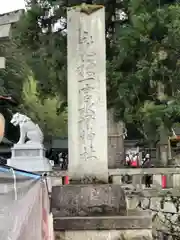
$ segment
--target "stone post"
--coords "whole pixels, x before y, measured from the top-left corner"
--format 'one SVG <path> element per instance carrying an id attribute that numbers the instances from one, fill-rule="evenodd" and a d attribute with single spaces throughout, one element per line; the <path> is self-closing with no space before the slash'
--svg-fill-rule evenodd
<path id="1" fill-rule="evenodd" d="M 123 166 L 124 166 L 124 162 L 125 158 L 124 153 L 124 130 L 125 126 L 123 122 L 121 121 L 116 122 L 114 118 L 114 113 L 113 109 L 108 109 L 108 114 L 107 112 L 108 118 L 107 116 L 108 135 L 108 167 L 111 168 L 119 168 Z"/>
<path id="2" fill-rule="evenodd" d="M 107 142 L 107 117 L 106 94 L 106 72 L 105 39 L 105 11 L 103 6 L 82 4 L 82 5 L 74 7 L 68 9 L 67 16 L 68 48 L 68 136 L 69 158 L 69 174 L 71 179 L 78 180 L 86 179 L 107 182 L 108 178 Z"/>
<path id="3" fill-rule="evenodd" d="M 168 162 L 168 132 L 166 128 L 165 128 L 163 124 L 162 124 L 159 129 L 160 131 L 160 137 L 159 146 L 160 158 L 161 166 L 167 166 Z M 165 88 L 163 83 L 159 82 L 158 81 L 157 86 L 158 99 L 161 101 L 165 98 Z"/>

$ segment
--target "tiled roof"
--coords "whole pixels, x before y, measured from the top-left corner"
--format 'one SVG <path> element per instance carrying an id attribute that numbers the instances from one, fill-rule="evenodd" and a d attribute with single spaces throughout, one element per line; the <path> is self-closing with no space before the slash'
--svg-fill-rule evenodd
<path id="1" fill-rule="evenodd" d="M 11 24 L 15 23 L 19 20 L 21 16 L 24 11 L 25 10 L 19 10 L 15 11 L 3 14 L 0 15 L 0 39 L 8 38 L 10 36 L 10 32 Z"/>
<path id="2" fill-rule="evenodd" d="M 3 14 L 0 15 L 0 25 L 9 24 L 15 23 L 15 22 L 19 21 L 20 17 L 24 11 L 22 8 L 21 10 L 17 10 L 17 11 L 10 12 Z"/>

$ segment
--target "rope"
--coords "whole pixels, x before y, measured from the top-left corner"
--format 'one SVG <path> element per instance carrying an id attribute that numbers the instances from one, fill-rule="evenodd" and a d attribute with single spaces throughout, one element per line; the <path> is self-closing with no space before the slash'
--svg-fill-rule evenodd
<path id="1" fill-rule="evenodd" d="M 10 168 L 11 173 L 12 171 L 14 182 L 14 188 L 15 200 L 17 200 L 17 190 L 16 177 L 15 172 L 13 168 Z"/>

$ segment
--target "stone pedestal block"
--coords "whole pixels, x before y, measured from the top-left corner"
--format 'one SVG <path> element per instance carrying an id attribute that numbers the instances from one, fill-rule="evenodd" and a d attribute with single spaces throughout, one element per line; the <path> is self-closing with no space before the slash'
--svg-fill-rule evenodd
<path id="1" fill-rule="evenodd" d="M 84 239 L 101 240 L 108 240 L 125 239 L 132 240 L 136 239 L 140 240 L 145 238 L 149 240 L 152 240 L 152 219 L 151 212 L 147 211 L 127 211 L 125 192 L 121 189 L 119 185 L 114 185 L 105 184 L 101 185 L 69 185 L 52 187 L 51 204 L 54 221 L 54 229 L 56 233 L 56 239 L 62 239 L 67 240 L 71 239 L 76 240 Z"/>
<path id="2" fill-rule="evenodd" d="M 73 239 L 71 240 L 80 239 L 105 240 L 109 239 L 110 240 L 144 240 L 142 239 L 152 240 L 152 217 L 151 212 L 147 211 L 139 211 L 135 210 L 137 211 L 132 211 L 128 212 L 127 216 L 105 216 L 101 217 L 97 216 L 85 217 L 72 217 L 54 218 L 54 227 L 56 240 L 62 239 L 66 240 Z"/>
<path id="3" fill-rule="evenodd" d="M 68 231 L 75 230 L 92 230 L 97 229 L 97 225 L 98 226 L 98 230 L 102 230 L 123 229 L 142 229 L 151 228 L 152 226 L 152 221 L 150 216 L 140 216 L 136 215 L 138 216 L 115 216 L 95 217 L 75 217 L 67 218 L 69 217 L 63 218 L 55 218 L 54 223 L 55 230 L 62 230 L 60 231 L 66 230 L 70 230 Z"/>
<path id="4" fill-rule="evenodd" d="M 152 240 L 152 233 L 151 229 L 132 230 L 130 229 L 128 230 L 100 230 L 102 231 L 97 230 L 93 230 L 75 231 L 67 231 L 55 232 L 55 240 L 101 240 Z M 130 218 L 129 221 L 131 221 Z"/>
<path id="5" fill-rule="evenodd" d="M 123 190 L 121 189 L 119 185 L 113 185 L 102 185 L 64 185 L 60 186 L 52 187 L 52 197 L 51 195 L 52 203 L 52 210 L 54 218 L 59 217 L 65 217 L 86 216 L 109 216 L 120 215 L 122 216 L 127 214 L 125 194 Z"/>
<path id="6" fill-rule="evenodd" d="M 43 145 L 41 144 L 15 144 L 13 148 L 11 149 L 12 153 L 12 154 L 11 158 L 7 160 L 7 165 L 15 168 L 27 171 L 36 172 L 48 172 L 52 170 L 52 167 L 49 161 L 45 156 L 45 149 Z"/>

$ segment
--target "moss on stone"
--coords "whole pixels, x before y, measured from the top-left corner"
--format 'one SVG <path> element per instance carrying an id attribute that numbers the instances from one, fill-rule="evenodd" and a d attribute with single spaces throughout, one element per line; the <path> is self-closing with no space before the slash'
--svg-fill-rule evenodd
<path id="1" fill-rule="evenodd" d="M 96 4 L 92 5 L 84 3 L 80 4 L 82 5 L 77 5 L 70 8 L 68 8 L 68 12 L 69 11 L 73 9 L 77 9 L 81 11 L 79 12 L 82 12 L 88 15 L 89 15 L 98 10 L 104 7 L 102 6 L 104 5 L 94 5 Z"/>

